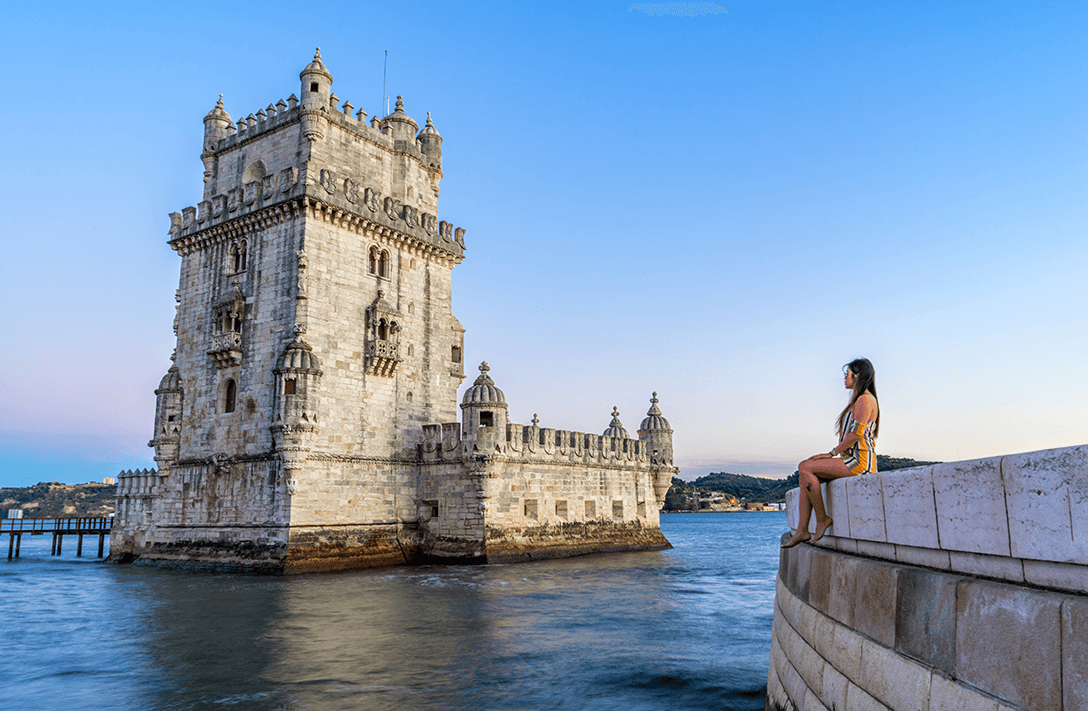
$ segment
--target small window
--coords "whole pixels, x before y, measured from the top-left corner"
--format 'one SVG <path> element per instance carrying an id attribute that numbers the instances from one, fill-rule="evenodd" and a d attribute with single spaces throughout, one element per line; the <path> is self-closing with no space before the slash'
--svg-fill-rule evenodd
<path id="1" fill-rule="evenodd" d="M 167 419 L 168 422 L 173 422 L 175 419 L 175 415 L 169 415 Z"/>
<path id="2" fill-rule="evenodd" d="M 410 390 L 408 393 L 407 391 L 406 399 L 409 403 L 413 401 L 413 394 Z"/>
<path id="3" fill-rule="evenodd" d="M 638 517 L 642 518 L 646 518 L 646 504 L 643 500 L 637 503 L 637 513 Z"/>
<path id="4" fill-rule="evenodd" d="M 414 303 L 410 302 L 408 306 L 408 313 L 413 315 L 414 311 Z"/>
<path id="5" fill-rule="evenodd" d="M 431 517 L 436 519 L 439 515 L 439 507 L 437 503 L 433 503 L 431 506 Z"/>
<path id="6" fill-rule="evenodd" d="M 225 391 L 224 406 L 224 413 L 232 413 L 236 410 L 237 389 L 236 382 L 231 378 L 227 383 Z"/>
<path id="7" fill-rule="evenodd" d="M 382 251 L 379 257 L 378 266 L 378 274 L 380 277 L 387 278 L 389 277 L 389 255 L 388 251 Z"/>
<path id="8" fill-rule="evenodd" d="M 585 508 L 585 516 L 587 520 L 596 518 L 596 506 L 594 500 L 586 500 L 584 508 Z"/>
<path id="9" fill-rule="evenodd" d="M 407 349 L 407 354 L 409 357 L 413 355 L 413 348 L 412 344 L 408 344 Z"/>
<path id="10" fill-rule="evenodd" d="M 568 508 L 567 501 L 563 500 L 564 501 L 556 501 L 555 508 L 556 516 L 560 518 L 566 519 L 568 515 Z"/>
<path id="11" fill-rule="evenodd" d="M 407 197 L 411 198 L 413 195 L 413 188 L 412 186 L 408 186 L 407 191 Z"/>
<path id="12" fill-rule="evenodd" d="M 612 503 L 612 514 L 614 518 L 622 519 L 624 514 L 623 507 L 623 500 L 614 500 Z"/>
<path id="13" fill-rule="evenodd" d="M 319 90 L 319 84 L 315 82 L 314 82 L 310 84 L 310 91 L 313 92 L 318 92 Z"/>
<path id="14" fill-rule="evenodd" d="M 284 379 L 284 395 L 292 395 L 296 393 L 296 379 Z"/>
<path id="15" fill-rule="evenodd" d="M 480 414 L 480 427 L 494 427 L 494 416 L 493 412 L 489 411 L 481 411 Z"/>
<path id="16" fill-rule="evenodd" d="M 371 247 L 369 251 L 368 274 L 378 274 L 378 263 L 379 259 L 378 255 L 378 251 L 376 247 Z"/>
<path id="17" fill-rule="evenodd" d="M 460 346 L 453 346 L 451 353 L 451 359 L 453 363 L 462 363 L 462 350 Z"/>
<path id="18" fill-rule="evenodd" d="M 524 501 L 524 514 L 526 518 L 532 518 L 534 519 L 538 517 L 538 500 L 530 500 L 528 499 Z"/>

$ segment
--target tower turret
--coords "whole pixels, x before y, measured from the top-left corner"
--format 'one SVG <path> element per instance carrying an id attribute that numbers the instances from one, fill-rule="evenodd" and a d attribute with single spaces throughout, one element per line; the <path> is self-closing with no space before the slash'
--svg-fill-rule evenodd
<path id="1" fill-rule="evenodd" d="M 488 375 L 489 367 L 486 361 L 479 366 L 480 374 L 472 386 L 465 391 L 461 406 L 465 439 L 480 442 L 490 437 L 497 444 L 504 444 L 508 415 L 508 409 L 504 394 L 495 384 L 492 378 Z"/>
<path id="2" fill-rule="evenodd" d="M 164 475 L 168 473 L 172 463 L 177 459 L 180 441 L 180 430 L 182 422 L 183 389 L 178 367 L 173 364 L 161 380 L 159 386 L 155 391 L 156 397 L 155 423 L 154 438 L 147 444 L 155 450 L 154 458 L 159 472 Z"/>
<path id="3" fill-rule="evenodd" d="M 668 420 L 663 417 L 658 405 L 657 395 L 654 391 L 651 400 L 651 406 L 638 431 L 639 439 L 646 443 L 654 473 L 654 482 L 655 496 L 663 506 L 665 497 L 671 485 L 672 476 L 677 471 L 673 464 L 673 455 L 672 430 Z"/>
<path id="4" fill-rule="evenodd" d="M 403 96 L 397 96 L 394 112 L 385 117 L 381 123 L 382 131 L 389 129 L 395 141 L 400 140 L 405 141 L 409 144 L 414 146 L 419 125 L 409 116 L 404 111 Z"/>
<path id="5" fill-rule="evenodd" d="M 624 439 L 628 439 L 629 435 L 619 419 L 619 412 L 617 407 L 613 407 L 612 419 L 608 428 L 602 434 L 607 437 L 614 437 Z"/>
<path id="6" fill-rule="evenodd" d="M 427 167 L 431 167 L 441 170 L 442 156 L 442 137 L 434 126 L 430 112 L 428 112 L 426 124 L 417 137 L 422 146 L 422 151 L 426 159 L 425 163 Z"/>
<path id="7" fill-rule="evenodd" d="M 204 182 L 207 184 L 214 172 L 215 155 L 220 141 L 228 136 L 233 125 L 231 117 L 223 108 L 223 97 L 221 93 L 216 104 L 203 120 L 205 126 L 203 147 L 201 158 L 204 165 Z M 207 198 L 207 187 L 205 196 Z"/>
<path id="8" fill-rule="evenodd" d="M 301 88 L 301 111 L 300 118 L 304 135 L 310 141 L 323 138 L 326 119 L 329 110 L 333 77 L 321 60 L 320 48 L 316 48 L 314 59 L 300 72 Z"/>

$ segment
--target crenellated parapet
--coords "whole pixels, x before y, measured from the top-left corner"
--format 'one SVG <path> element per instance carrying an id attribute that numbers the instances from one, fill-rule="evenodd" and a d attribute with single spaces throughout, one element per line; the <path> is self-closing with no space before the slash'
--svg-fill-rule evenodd
<path id="1" fill-rule="evenodd" d="M 153 469 L 124 470 L 117 475 L 117 499 L 125 498 L 134 499 L 146 499 L 158 497 L 160 493 L 160 477 L 159 472 Z"/>

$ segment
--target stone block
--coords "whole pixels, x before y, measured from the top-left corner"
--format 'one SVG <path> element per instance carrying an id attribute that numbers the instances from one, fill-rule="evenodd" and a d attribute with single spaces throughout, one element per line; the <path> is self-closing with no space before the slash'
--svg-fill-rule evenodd
<path id="1" fill-rule="evenodd" d="M 799 606 L 798 622 L 796 629 L 799 634 L 808 646 L 814 646 L 815 632 L 815 627 L 818 620 L 823 615 L 807 604 L 803 604 Z"/>
<path id="2" fill-rule="evenodd" d="M 944 549 L 1005 556 L 1010 556 L 1008 524 L 999 456 L 983 459 L 933 465 L 931 472 L 934 489 L 940 547 Z"/>
<path id="3" fill-rule="evenodd" d="M 858 686 L 851 684 L 848 689 L 846 711 L 888 711 L 888 707 L 881 703 Z"/>
<path id="4" fill-rule="evenodd" d="M 1019 558 L 1088 564 L 1088 445 L 1010 455 L 1003 458 L 1001 465 L 1004 482 L 1012 549 L 1011 555 Z"/>
<path id="5" fill-rule="evenodd" d="M 1061 610 L 1062 618 L 1062 679 L 1063 707 L 1064 711 L 1088 711 L 1088 599 L 1080 597 L 1068 597 L 1063 601 Z"/>
<path id="6" fill-rule="evenodd" d="M 824 651 L 824 657 L 833 667 L 854 683 L 860 683 L 860 674 L 863 637 L 844 625 L 836 625 L 834 629 L 834 635 L 830 645 Z"/>
<path id="7" fill-rule="evenodd" d="M 894 647 L 896 635 L 897 579 L 900 568 L 893 565 L 864 561 L 859 568 L 859 574 L 857 582 L 857 594 L 853 628 L 887 647 Z"/>
<path id="8" fill-rule="evenodd" d="M 924 548 L 939 548 L 939 541 L 931 466 L 881 474 L 887 542 L 909 545 Z"/>
<path id="9" fill-rule="evenodd" d="M 828 711 L 826 706 L 823 705 L 819 697 L 810 687 L 805 699 L 803 707 L 804 711 Z"/>
<path id="10" fill-rule="evenodd" d="M 1015 583 L 1023 582 L 1024 578 L 1022 561 L 1017 558 L 953 551 L 949 551 L 950 561 L 950 570 L 1003 580 Z"/>
<path id="11" fill-rule="evenodd" d="M 882 477 L 878 475 L 863 475 L 843 480 L 849 501 L 850 533 L 853 539 L 877 541 L 886 541 L 885 517 L 882 490 Z"/>
<path id="12" fill-rule="evenodd" d="M 816 549 L 810 554 L 809 573 L 808 604 L 820 612 L 827 614 L 829 601 L 830 583 L 834 561 L 837 555 Z"/>
<path id="13" fill-rule="evenodd" d="M 858 540 L 856 552 L 860 555 L 887 560 L 895 561 L 896 553 L 894 544 L 876 541 Z"/>
<path id="14" fill-rule="evenodd" d="M 929 711 L 997 711 L 997 702 L 978 691 L 948 679 L 939 674 L 934 673 L 931 680 L 929 706 Z"/>
<path id="15" fill-rule="evenodd" d="M 840 556 L 833 557 L 829 586 L 827 615 L 844 624 L 853 628 L 856 603 L 857 580 L 862 561 L 846 556 Z"/>
<path id="16" fill-rule="evenodd" d="M 849 501 L 844 479 L 831 481 L 821 486 L 825 503 L 825 510 L 835 521 L 828 531 L 828 535 L 844 538 L 850 538 L 850 518 Z"/>
<path id="17" fill-rule="evenodd" d="M 813 635 L 812 646 L 818 650 L 823 650 L 832 643 L 834 634 L 834 629 L 837 623 L 825 615 L 818 613 L 815 624 L 813 628 Z"/>
<path id="18" fill-rule="evenodd" d="M 976 580 L 961 580 L 958 584 L 955 677 L 1003 699 L 1036 711 L 1060 711 L 1062 703 L 1061 596 L 1009 585 Z"/>
<path id="19" fill-rule="evenodd" d="M 794 488 L 786 492 L 785 501 L 787 516 L 787 525 L 791 531 L 796 529 L 798 525 L 798 515 L 799 489 Z"/>
<path id="20" fill-rule="evenodd" d="M 808 692 L 808 688 L 802 678 L 788 658 L 779 670 L 779 677 L 789 698 L 799 705 L 803 700 Z"/>
<path id="21" fill-rule="evenodd" d="M 890 708 L 896 711 L 928 711 L 931 672 L 919 664 L 899 655 L 893 650 L 866 639 L 862 645 L 861 682 L 860 686 L 868 693 Z"/>
<path id="22" fill-rule="evenodd" d="M 950 569 L 950 559 L 948 550 L 930 549 L 907 546 L 897 544 L 895 548 L 897 561 L 906 564 L 946 570 Z"/>
<path id="23" fill-rule="evenodd" d="M 899 568 L 897 581 L 898 589 L 895 620 L 895 651 L 916 659 L 950 675 L 955 672 L 956 614 L 957 583 L 962 579 L 952 575 L 914 568 Z"/>
<path id="24" fill-rule="evenodd" d="M 1060 589 L 1075 592 L 1088 592 L 1088 566 L 1026 559 L 1022 561 L 1024 580 L 1028 583 L 1039 586 Z"/>
<path id="25" fill-rule="evenodd" d="M 827 663 L 824 670 L 823 685 L 820 695 L 822 701 L 825 706 L 832 709 L 846 709 L 847 691 L 850 683 L 846 677 L 829 663 Z"/>
<path id="26" fill-rule="evenodd" d="M 796 566 L 794 572 L 794 585 L 789 589 L 802 601 L 807 602 L 809 594 L 809 580 L 811 572 L 811 566 L 812 554 L 814 550 L 813 546 L 801 545 L 791 549 L 794 553 L 793 558 L 796 559 Z"/>
<path id="27" fill-rule="evenodd" d="M 810 690 L 818 691 L 822 689 L 825 660 L 799 637 L 799 643 L 798 647 L 799 657 L 795 663 L 795 667 Z"/>
<path id="28" fill-rule="evenodd" d="M 768 708 L 773 709 L 789 709 L 789 700 L 784 688 L 779 677 L 773 661 L 768 672 L 768 687 L 767 691 L 768 699 Z"/>

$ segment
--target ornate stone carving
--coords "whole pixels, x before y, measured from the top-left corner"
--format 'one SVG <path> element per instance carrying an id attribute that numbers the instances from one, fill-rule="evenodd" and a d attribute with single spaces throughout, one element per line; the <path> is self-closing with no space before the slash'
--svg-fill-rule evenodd
<path id="1" fill-rule="evenodd" d="M 436 216 L 424 212 L 421 216 L 421 223 L 423 228 L 427 235 L 431 236 L 434 235 L 437 229 L 437 220 Z"/>
<path id="2" fill-rule="evenodd" d="M 217 218 L 221 217 L 227 209 L 227 195 L 216 195 L 212 197 L 212 217 Z"/>
<path id="3" fill-rule="evenodd" d="M 196 217 L 196 208 L 191 206 L 183 208 L 182 213 L 182 229 L 187 230 L 192 227 Z"/>
<path id="4" fill-rule="evenodd" d="M 454 230 L 455 239 L 458 245 L 465 249 L 465 244 L 464 240 L 465 230 L 464 228 L 459 227 Z"/>
<path id="5" fill-rule="evenodd" d="M 418 212 L 417 208 L 408 205 L 404 205 L 403 210 L 403 218 L 408 227 L 415 228 L 418 224 Z"/>
<path id="6" fill-rule="evenodd" d="M 229 212 L 235 212 L 238 208 L 241 202 L 242 192 L 240 188 L 235 187 L 230 189 L 227 194 L 227 206 Z"/>
<path id="7" fill-rule="evenodd" d="M 336 193 L 336 176 L 334 171 L 325 169 L 320 170 L 320 183 L 327 193 L 332 194 Z"/>
<path id="8" fill-rule="evenodd" d="M 244 184 L 244 204 L 248 206 L 253 204 L 257 197 L 258 189 L 258 185 L 257 181 L 252 181 Z"/>
<path id="9" fill-rule="evenodd" d="M 261 197 L 266 200 L 272 197 L 276 189 L 276 185 L 277 177 L 275 173 L 264 176 L 261 182 Z"/>
<path id="10" fill-rule="evenodd" d="M 346 178 L 343 185 L 344 195 L 349 202 L 353 204 L 357 204 L 359 187 L 357 182 L 350 178 Z"/>
<path id="11" fill-rule="evenodd" d="M 439 221 L 439 234 L 445 241 L 449 242 L 453 241 L 453 225 L 446 221 Z"/>
<path id="12" fill-rule="evenodd" d="M 298 179 L 298 169 L 295 167 L 289 167 L 280 171 L 280 190 L 285 193 L 290 191 Z"/>
<path id="13" fill-rule="evenodd" d="M 390 197 L 386 197 L 384 203 L 384 209 L 385 213 L 389 219 L 395 221 L 400 218 L 402 203 L 397 199 Z"/>
<path id="14" fill-rule="evenodd" d="M 380 206 L 380 191 L 367 187 L 364 193 L 364 200 L 367 207 L 371 212 L 376 212 Z"/>
<path id="15" fill-rule="evenodd" d="M 308 259 L 304 251 L 299 250 L 294 252 L 297 258 L 297 299 L 306 299 L 308 286 L 306 269 L 308 265 Z"/>

